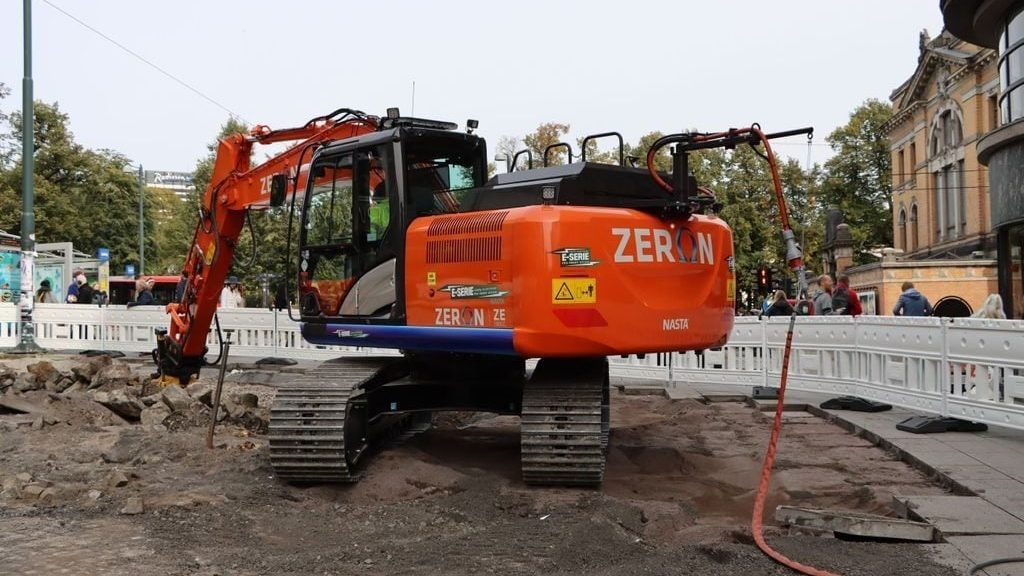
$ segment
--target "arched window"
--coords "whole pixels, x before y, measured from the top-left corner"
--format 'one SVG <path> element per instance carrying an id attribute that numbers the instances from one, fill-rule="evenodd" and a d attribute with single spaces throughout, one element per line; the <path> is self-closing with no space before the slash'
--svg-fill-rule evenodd
<path id="1" fill-rule="evenodd" d="M 908 252 L 916 251 L 918 246 L 919 239 L 918 232 L 918 207 L 916 203 L 912 205 L 910 216 L 910 222 L 909 245 Z"/>
<path id="2" fill-rule="evenodd" d="M 897 231 L 898 247 L 906 252 L 909 252 L 909 248 L 907 242 L 907 217 L 905 209 L 901 208 L 898 217 L 898 229 Z"/>
<path id="3" fill-rule="evenodd" d="M 933 117 L 929 142 L 929 163 L 932 174 L 932 212 L 934 216 L 934 235 L 936 242 L 956 239 L 964 234 L 966 225 L 966 198 L 963 174 L 963 134 L 961 113 L 956 103 L 950 102 Z"/>

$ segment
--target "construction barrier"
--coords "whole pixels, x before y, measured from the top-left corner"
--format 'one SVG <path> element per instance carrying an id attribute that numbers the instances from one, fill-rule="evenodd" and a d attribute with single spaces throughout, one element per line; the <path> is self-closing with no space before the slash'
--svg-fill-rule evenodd
<path id="1" fill-rule="evenodd" d="M 1024 321 L 1008 320 L 828 316 L 797 318 L 789 376 L 789 389 L 857 396 L 929 413 L 1024 429 Z M 779 381 L 788 318 L 765 319 L 738 317 L 727 346 L 699 354 L 693 352 L 610 358 L 614 376 L 663 381 L 675 386 L 696 383 L 737 386 L 748 390 L 755 385 L 771 386 Z M 37 304 L 33 315 L 38 345 L 51 350 L 115 350 L 125 352 L 148 352 L 155 347 L 154 329 L 167 327 L 167 316 L 160 307 L 140 307 Z M 280 356 L 301 359 L 325 359 L 341 355 L 394 354 L 393 350 L 319 346 L 306 342 L 286 311 L 244 309 L 221 309 L 218 313 L 224 337 L 231 336 L 233 355 L 251 357 Z M 0 304 L 0 347 L 15 346 L 18 338 L 18 311 L 13 304 Z M 217 348 L 216 331 L 211 331 L 207 344 L 215 357 Z"/>

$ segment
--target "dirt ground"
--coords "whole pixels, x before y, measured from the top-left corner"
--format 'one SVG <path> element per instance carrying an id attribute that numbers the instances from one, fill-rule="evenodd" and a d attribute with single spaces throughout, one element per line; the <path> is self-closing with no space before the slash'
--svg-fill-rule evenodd
<path id="1" fill-rule="evenodd" d="M 58 393 L 53 386 L 19 392 L 9 385 L 5 395 L 43 408 L 38 413 L 0 412 L 0 574 L 256 575 L 427 574 L 699 574 L 704 575 L 791 574 L 758 552 L 749 533 L 750 512 L 771 417 L 739 402 L 712 403 L 612 393 L 612 435 L 605 483 L 600 490 L 526 488 L 518 476 L 518 418 L 460 414 L 436 415 L 434 429 L 372 455 L 358 485 L 294 487 L 276 481 L 269 462 L 265 435 L 240 412 L 219 425 L 215 450 L 205 449 L 202 402 L 192 401 L 189 416 L 169 417 L 162 423 L 127 421 L 93 400 L 96 391 L 118 386 L 110 381 L 90 391 L 96 377 Z M 944 491 L 924 476 L 865 441 L 804 412 L 788 413 L 767 511 L 784 504 L 889 514 L 892 494 L 939 494 Z M 952 575 L 958 572 L 934 562 L 931 545 L 843 541 L 827 536 L 794 533 L 767 518 L 770 543 L 797 560 L 848 575 Z M 274 387 L 228 384 L 225 397 L 256 391 L 264 408 L 273 396 Z M 212 370 L 189 389 L 192 399 L 200 398 L 214 375 Z M 64 374 L 77 359 L 57 358 L 53 365 Z M 20 374 L 29 361 L 1 361 Z M 149 391 L 129 380 L 125 385 L 141 398 Z M 149 369 L 134 363 L 133 378 Z"/>

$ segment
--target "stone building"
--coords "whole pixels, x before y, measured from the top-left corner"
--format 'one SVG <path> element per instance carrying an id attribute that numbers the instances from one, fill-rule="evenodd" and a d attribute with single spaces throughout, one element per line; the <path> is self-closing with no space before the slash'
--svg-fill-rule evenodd
<path id="1" fill-rule="evenodd" d="M 1007 316 L 1013 318 L 1024 318 L 1024 0 L 941 0 L 941 8 L 945 24 L 952 34 L 966 42 L 971 42 L 992 52 L 998 72 L 996 101 L 986 92 L 989 102 L 998 102 L 998 114 L 990 112 L 993 118 L 987 133 L 977 142 L 977 152 L 980 162 L 987 167 L 990 187 L 991 226 L 996 238 L 999 286 Z"/>
<path id="2" fill-rule="evenodd" d="M 852 284 L 861 294 L 867 308 L 888 315 L 898 299 L 902 282 L 910 280 L 933 303 L 942 303 L 941 312 L 948 315 L 965 315 L 979 307 L 987 295 L 998 290 L 994 238 L 991 227 L 987 169 L 978 162 L 977 145 L 980 138 L 999 124 L 998 101 L 999 82 L 994 51 L 964 42 L 944 31 L 934 39 L 921 32 L 917 65 L 912 75 L 890 95 L 894 114 L 885 127 L 889 137 L 892 159 L 894 249 L 884 249 L 881 261 L 848 269 Z"/>

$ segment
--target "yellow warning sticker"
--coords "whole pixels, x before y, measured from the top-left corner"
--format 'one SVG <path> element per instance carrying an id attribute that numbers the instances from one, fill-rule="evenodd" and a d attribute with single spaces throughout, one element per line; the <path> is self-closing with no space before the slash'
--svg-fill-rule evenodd
<path id="1" fill-rule="evenodd" d="M 205 264 L 208 266 L 212 265 L 213 260 L 215 253 L 216 247 L 216 243 L 211 240 L 208 244 L 203 254 Z"/>
<path id="2" fill-rule="evenodd" d="M 727 300 L 734 301 L 736 297 L 736 282 L 734 278 L 729 278 L 727 281 L 727 288 L 726 292 Z"/>
<path id="3" fill-rule="evenodd" d="M 438 283 L 437 282 L 436 272 L 427 272 L 427 285 L 430 286 L 434 286 Z"/>
<path id="4" fill-rule="evenodd" d="M 597 302 L 596 283 L 596 279 L 592 278 L 558 278 L 552 280 L 552 304 L 593 304 Z"/>

